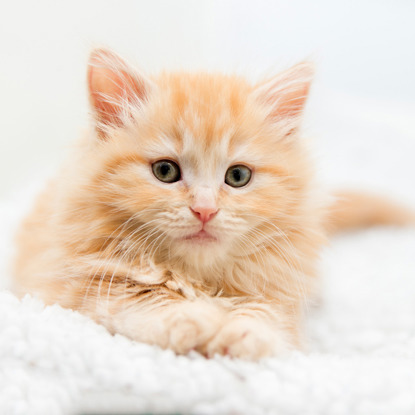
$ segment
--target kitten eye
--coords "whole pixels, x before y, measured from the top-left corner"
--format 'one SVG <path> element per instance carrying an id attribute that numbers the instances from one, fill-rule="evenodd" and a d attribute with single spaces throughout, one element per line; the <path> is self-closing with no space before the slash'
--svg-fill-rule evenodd
<path id="1" fill-rule="evenodd" d="M 243 165 L 237 165 L 229 167 L 227 171 L 225 177 L 225 183 L 233 187 L 242 187 L 246 185 L 250 181 L 251 175 L 251 170 L 247 167 Z"/>
<path id="2" fill-rule="evenodd" d="M 152 169 L 153 173 L 157 179 L 163 182 L 168 183 L 172 183 L 177 181 L 181 179 L 181 174 L 179 166 L 175 162 L 168 160 L 161 160 L 152 164 Z"/>

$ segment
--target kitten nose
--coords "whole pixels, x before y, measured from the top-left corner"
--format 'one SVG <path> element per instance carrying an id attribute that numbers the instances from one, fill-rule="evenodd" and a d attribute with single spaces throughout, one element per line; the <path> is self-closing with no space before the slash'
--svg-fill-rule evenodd
<path id="1" fill-rule="evenodd" d="M 212 207 L 194 206 L 195 207 L 190 207 L 190 209 L 199 220 L 204 224 L 210 221 L 217 214 L 218 210 L 216 207 Z"/>

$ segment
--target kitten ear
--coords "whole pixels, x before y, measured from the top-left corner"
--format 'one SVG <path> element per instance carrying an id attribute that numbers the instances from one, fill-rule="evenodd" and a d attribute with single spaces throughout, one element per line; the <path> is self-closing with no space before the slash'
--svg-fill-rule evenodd
<path id="1" fill-rule="evenodd" d="M 308 95 L 311 83 L 314 73 L 314 68 L 312 64 L 308 62 L 300 63 L 270 79 L 256 86 L 255 91 L 256 99 L 267 106 L 269 110 L 268 117 L 274 121 L 287 121 L 291 123 L 298 121 L 303 111 Z"/>
<path id="2" fill-rule="evenodd" d="M 150 86 L 149 82 L 139 75 L 131 68 L 118 56 L 114 53 L 108 50 L 102 49 L 96 49 L 91 54 L 89 59 L 87 81 L 88 79 L 89 100 L 97 121 L 97 129 L 100 135 L 105 135 L 105 131 L 110 127 L 122 126 L 131 115 L 131 109 L 135 107 L 140 107 L 146 99 L 149 92 Z"/>

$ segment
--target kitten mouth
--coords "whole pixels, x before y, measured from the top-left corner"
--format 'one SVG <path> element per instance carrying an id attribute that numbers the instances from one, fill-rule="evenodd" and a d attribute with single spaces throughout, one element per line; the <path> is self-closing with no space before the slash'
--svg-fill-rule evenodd
<path id="1" fill-rule="evenodd" d="M 217 242 L 218 238 L 210 234 L 203 229 L 195 233 L 188 235 L 183 238 L 183 240 L 198 243 L 202 243 Z"/>

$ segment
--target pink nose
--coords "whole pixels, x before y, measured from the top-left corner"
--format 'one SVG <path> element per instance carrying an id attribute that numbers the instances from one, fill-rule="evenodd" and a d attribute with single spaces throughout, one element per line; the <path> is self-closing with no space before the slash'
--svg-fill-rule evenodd
<path id="1" fill-rule="evenodd" d="M 195 206 L 194 208 L 190 207 L 190 209 L 195 215 L 203 224 L 206 223 L 212 219 L 217 214 L 218 210 L 216 207 L 203 207 Z"/>

